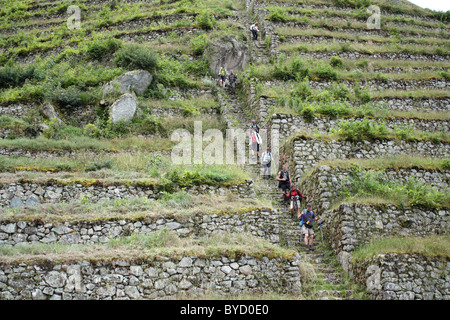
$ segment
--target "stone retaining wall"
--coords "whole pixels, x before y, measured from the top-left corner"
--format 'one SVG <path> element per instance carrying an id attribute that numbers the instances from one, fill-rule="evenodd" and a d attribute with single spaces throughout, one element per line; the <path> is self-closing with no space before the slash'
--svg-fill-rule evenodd
<path id="1" fill-rule="evenodd" d="M 311 174 L 302 181 L 298 186 L 302 193 L 308 196 L 308 201 L 312 203 L 317 213 L 321 214 L 330 209 L 332 203 L 339 199 L 339 193 L 348 183 L 347 179 L 354 169 L 348 168 L 339 168 L 322 165 L 315 168 Z M 387 181 L 397 181 L 403 184 L 411 177 L 420 181 L 439 190 L 445 191 L 449 189 L 450 173 L 448 170 L 444 171 L 419 169 L 398 168 L 396 169 L 387 169 L 384 174 Z"/>
<path id="2" fill-rule="evenodd" d="M 0 115 L 12 116 L 17 118 L 21 118 L 22 116 L 26 114 L 27 111 L 35 106 L 34 104 L 24 103 L 15 103 L 13 104 L 1 104 L 0 107 Z"/>
<path id="3" fill-rule="evenodd" d="M 313 121 L 306 121 L 301 115 L 283 114 L 273 114 L 269 120 L 267 125 L 268 127 L 279 131 L 280 138 L 286 138 L 302 132 L 312 132 L 316 131 L 328 133 L 332 129 L 338 129 L 340 121 L 358 121 L 364 118 L 356 118 L 334 119 L 323 116 L 318 116 L 313 119 Z M 380 121 L 384 121 L 387 127 L 391 129 L 398 127 L 408 126 L 416 130 L 431 132 L 436 131 L 448 131 L 449 125 L 449 120 L 433 120 L 397 118 L 389 118 L 387 119 L 379 119 Z M 373 119 L 374 121 L 378 121 L 378 119 Z"/>
<path id="4" fill-rule="evenodd" d="M 167 108 L 161 107 L 151 107 L 152 114 L 153 114 L 159 117 L 172 118 L 179 118 L 184 117 L 184 112 L 182 108 L 172 107 Z M 220 114 L 220 108 L 216 108 L 212 107 L 213 108 L 202 108 L 197 110 L 203 115 L 216 115 Z"/>
<path id="5" fill-rule="evenodd" d="M 374 105 L 380 101 L 385 102 L 385 106 L 391 110 L 406 111 L 412 111 L 416 110 L 425 111 L 439 111 L 446 112 L 450 111 L 450 98 L 396 98 L 386 97 L 379 100 L 373 100 Z"/>
<path id="6" fill-rule="evenodd" d="M 310 58 L 314 60 L 321 60 L 325 59 L 329 60 L 331 57 L 336 56 L 340 57 L 343 59 L 380 59 L 395 60 L 418 61 L 435 61 L 446 62 L 450 59 L 449 55 L 442 55 L 432 54 L 428 55 L 420 54 L 413 54 L 397 52 L 376 52 L 371 54 L 354 51 L 346 52 L 341 51 L 337 52 L 331 51 L 323 52 L 320 51 L 316 52 L 296 52 L 295 55 L 301 58 Z M 290 53 L 286 53 L 286 58 L 294 55 Z"/>
<path id="7" fill-rule="evenodd" d="M 291 157 L 290 170 L 293 178 L 297 179 L 301 178 L 307 169 L 312 167 L 321 160 L 348 159 L 354 158 L 359 159 L 371 159 L 390 156 L 401 155 L 420 155 L 435 158 L 444 158 L 449 156 L 449 148 L 447 143 L 434 143 L 427 141 L 418 141 L 412 142 L 393 140 L 383 140 L 356 142 L 338 140 L 326 141 L 308 138 L 304 139 L 300 138 L 291 143 L 290 150 L 281 150 L 281 152 L 285 151 Z"/>
<path id="8" fill-rule="evenodd" d="M 269 115 L 270 111 L 269 112 L 270 107 L 276 105 L 274 98 L 268 97 L 263 96 L 257 97 L 255 83 L 252 82 L 246 89 L 246 95 L 247 103 L 254 118 L 258 119 L 260 127 L 264 123 Z"/>
<path id="9" fill-rule="evenodd" d="M 161 197 L 161 191 L 158 186 L 134 185 L 127 186 L 122 184 L 112 185 L 107 185 L 100 182 L 94 185 L 85 185 L 78 183 L 61 184 L 50 181 L 44 184 L 40 184 L 32 182 L 22 182 L 18 181 L 13 183 L 0 183 L 0 207 L 10 207 L 33 206 L 42 203 L 53 203 L 79 201 L 83 199 L 87 201 L 94 202 L 109 200 L 123 199 L 133 197 L 145 197 L 153 199 L 157 199 Z M 234 185 L 223 185 L 211 186 L 205 185 L 185 187 L 185 191 L 192 194 L 213 194 L 224 195 L 229 192 L 234 193 L 243 198 L 255 197 L 252 180 L 246 180 L 245 182 Z"/>
<path id="10" fill-rule="evenodd" d="M 106 243 L 111 239 L 137 233 L 147 234 L 164 229 L 173 230 L 180 237 L 203 236 L 225 232 L 231 233 L 238 232 L 248 232 L 257 237 L 265 239 L 275 244 L 279 244 L 279 214 L 275 209 L 267 208 L 257 208 L 244 212 L 237 213 L 203 214 L 197 214 L 187 217 L 149 216 L 134 219 L 117 217 L 105 219 L 100 218 L 93 221 L 80 221 L 59 223 L 55 222 L 44 222 L 39 220 L 5 220 L 0 223 L 0 245 L 15 245 L 21 243 L 53 243 L 58 242 L 76 244 Z"/>
<path id="11" fill-rule="evenodd" d="M 378 237 L 401 236 L 423 236 L 435 234 L 448 234 L 450 231 L 450 220 L 448 209 L 430 209 L 418 207 L 409 207 L 399 208 L 391 204 L 373 204 L 343 203 L 336 209 L 330 210 L 325 213 L 327 224 L 324 230 L 324 235 L 336 253 L 340 253 L 344 251 L 350 253 L 360 246 L 366 244 L 373 239 Z"/>
<path id="12" fill-rule="evenodd" d="M 351 263 L 350 268 L 350 272 L 356 280 L 367 287 L 367 292 L 372 299 L 377 300 L 450 300 L 450 294 L 449 289 L 450 285 L 449 273 L 450 275 L 450 257 L 430 257 L 419 254 L 392 253 L 384 254 L 362 261 L 356 261 Z"/>
<path id="13" fill-rule="evenodd" d="M 158 299 L 166 299 L 179 294 L 186 294 L 195 296 L 209 293 L 236 295 L 264 290 L 295 294 L 301 292 L 301 283 L 299 269 L 299 255 L 294 255 L 292 259 L 284 258 L 256 258 L 245 254 L 235 258 L 226 256 L 212 257 L 200 257 L 193 255 L 177 258 L 163 257 L 146 262 L 146 258 L 141 258 L 137 261 L 113 258 L 96 261 L 92 259 L 65 263 L 56 263 L 51 261 L 22 263 L 15 265 L 0 262 L 0 299 L 10 300 L 14 299 L 25 300 L 98 300 L 115 299 L 119 300 Z"/>
<path id="14" fill-rule="evenodd" d="M 284 38 L 283 43 L 299 44 L 301 43 L 316 44 L 320 43 L 324 44 L 335 43 L 341 43 L 356 44 L 369 45 L 373 44 L 373 40 L 355 38 L 357 39 L 352 39 L 336 37 L 324 35 L 318 36 L 320 35 L 285 35 Z M 414 43 L 415 46 L 421 46 L 426 47 L 433 48 L 439 44 L 427 43 Z M 377 41 L 376 44 L 379 45 L 390 45 L 393 43 L 386 38 L 386 41 Z M 282 43 L 278 40 L 276 44 L 277 46 Z"/>
<path id="15" fill-rule="evenodd" d="M 298 7 L 301 9 L 324 10 L 353 13 L 355 9 L 351 8 L 341 7 L 337 7 L 329 3 L 317 3 L 299 4 L 295 4 L 292 2 L 279 2 L 252 0 L 246 0 L 253 4 L 255 10 L 268 11 L 263 8 L 278 7 L 283 7 L 287 8 Z M 401 13 L 401 17 L 408 19 L 415 19 L 435 23 L 440 23 L 439 19 L 434 19 L 426 17 L 418 16 L 413 16 Z M 399 15 L 381 11 L 381 15 L 384 17 L 399 17 Z"/>
<path id="16" fill-rule="evenodd" d="M 447 80 L 443 78 L 444 79 L 415 80 L 390 80 L 386 81 L 374 79 L 370 80 L 359 81 L 359 86 L 363 88 L 367 86 L 369 91 L 390 90 L 414 90 L 422 88 L 443 89 L 450 87 L 450 85 Z M 310 80 L 309 83 L 310 88 L 314 90 L 328 90 L 331 88 L 334 81 L 326 80 Z M 264 81 L 264 86 L 268 87 L 277 86 L 281 87 L 286 86 L 285 82 L 277 80 L 272 80 L 270 81 Z M 355 81 L 344 80 L 340 80 L 338 85 L 344 85 L 350 89 L 355 87 Z"/>

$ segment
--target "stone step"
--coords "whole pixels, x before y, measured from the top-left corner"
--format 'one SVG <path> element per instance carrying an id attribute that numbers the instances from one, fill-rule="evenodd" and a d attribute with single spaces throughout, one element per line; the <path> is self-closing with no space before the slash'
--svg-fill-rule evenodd
<path id="1" fill-rule="evenodd" d="M 340 290 L 323 290 L 323 289 L 315 292 L 315 296 L 321 300 L 341 300 L 344 298 L 350 297 L 352 295 L 352 291 L 350 290 L 344 290 L 343 292 Z"/>
<path id="2" fill-rule="evenodd" d="M 340 274 L 332 265 L 328 263 L 328 256 L 321 251 L 321 237 L 319 229 L 315 228 L 316 234 L 316 238 L 314 242 L 315 251 L 306 251 L 304 243 L 304 238 L 297 220 L 289 210 L 289 203 L 285 203 L 280 190 L 273 174 L 272 179 L 268 180 L 260 179 L 256 177 L 254 187 L 256 195 L 263 198 L 272 200 L 273 206 L 279 213 L 279 218 L 277 222 L 267 222 L 266 226 L 278 231 L 279 237 L 280 245 L 296 249 L 308 261 L 312 264 L 318 281 L 317 285 L 313 285 L 313 294 L 317 299 L 326 300 L 341 300 L 351 296 L 352 292 L 349 290 L 344 291 L 339 288 L 342 284 L 342 279 Z M 225 101 L 229 104 L 229 112 L 235 119 L 239 119 L 238 123 L 245 129 L 248 123 L 245 119 L 245 115 L 243 103 L 231 94 L 227 94 Z M 250 164 L 246 163 L 242 168 L 252 176 L 258 176 L 262 173 L 260 164 Z M 259 60 L 264 60 L 260 57 L 267 57 L 267 53 L 261 55 L 261 48 L 255 43 L 252 53 L 252 57 L 255 57 L 255 52 Z M 301 205 L 305 205 L 303 201 Z"/>

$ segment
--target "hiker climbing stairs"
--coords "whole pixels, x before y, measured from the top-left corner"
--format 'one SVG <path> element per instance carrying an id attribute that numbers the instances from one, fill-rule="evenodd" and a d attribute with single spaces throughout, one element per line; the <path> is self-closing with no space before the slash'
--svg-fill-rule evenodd
<path id="1" fill-rule="evenodd" d="M 346 299 L 351 298 L 352 292 L 347 287 L 343 280 L 343 271 L 338 270 L 337 263 L 332 263 L 333 259 L 335 260 L 331 254 L 327 253 L 323 244 L 323 240 L 318 226 L 315 226 L 315 230 L 314 251 L 306 251 L 304 240 L 297 218 L 293 216 L 289 209 L 289 204 L 284 202 L 282 195 L 275 179 L 275 173 L 272 174 L 270 179 L 264 179 L 261 173 L 262 166 L 260 163 L 254 164 L 244 163 L 243 168 L 250 176 L 253 179 L 255 192 L 257 197 L 262 199 L 271 200 L 273 208 L 280 214 L 276 224 L 272 224 L 268 223 L 272 229 L 278 230 L 279 236 L 279 245 L 290 248 L 295 248 L 303 258 L 307 265 L 310 265 L 312 272 L 308 273 L 305 280 L 305 294 L 310 299 Z M 250 120 L 244 103 L 236 93 L 231 93 L 224 90 L 219 93 L 219 98 L 222 108 L 222 116 L 225 118 L 230 129 L 245 129 L 249 127 Z M 304 201 L 300 204 L 304 206 Z"/>

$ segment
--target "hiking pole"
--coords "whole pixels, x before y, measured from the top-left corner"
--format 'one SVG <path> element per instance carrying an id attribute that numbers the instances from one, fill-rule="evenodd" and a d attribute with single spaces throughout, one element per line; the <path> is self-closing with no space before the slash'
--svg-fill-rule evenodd
<path id="1" fill-rule="evenodd" d="M 320 227 L 321 235 L 322 245 L 324 245 L 323 237 L 322 222 L 322 218 L 320 218 L 319 227 Z"/>

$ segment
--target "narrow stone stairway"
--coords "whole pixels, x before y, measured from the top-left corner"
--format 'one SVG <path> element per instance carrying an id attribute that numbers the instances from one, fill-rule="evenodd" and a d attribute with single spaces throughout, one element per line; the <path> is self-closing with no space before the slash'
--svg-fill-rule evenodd
<path id="1" fill-rule="evenodd" d="M 272 172 L 272 178 L 268 180 L 263 178 L 261 174 L 261 164 L 250 164 L 246 163 L 243 167 L 254 181 L 255 192 L 258 198 L 271 200 L 273 208 L 279 212 L 278 224 L 270 227 L 277 228 L 279 232 L 279 245 L 296 249 L 303 258 L 306 266 L 309 266 L 305 272 L 303 281 L 305 289 L 305 298 L 310 299 L 347 299 L 352 297 L 352 290 L 347 289 L 347 285 L 343 281 L 343 273 L 337 269 L 338 267 L 334 257 L 327 250 L 323 242 L 318 224 L 315 227 L 314 251 L 306 251 L 303 238 L 300 227 L 296 218 L 290 213 L 288 205 L 283 202 L 282 198 L 282 194 L 275 179 L 276 172 Z M 240 100 L 238 96 L 224 90 L 219 93 L 219 99 L 222 106 L 223 115 L 227 120 L 229 128 L 238 129 L 246 129 L 249 125 L 249 121 L 245 108 L 244 102 Z M 305 202 L 300 204 L 304 206 Z"/>

